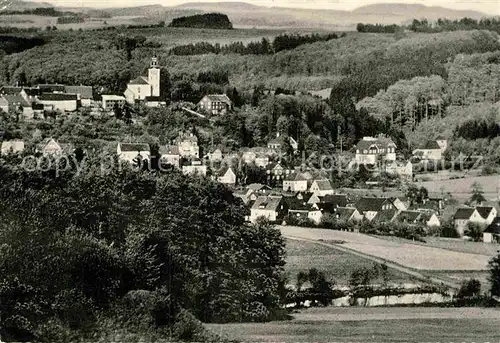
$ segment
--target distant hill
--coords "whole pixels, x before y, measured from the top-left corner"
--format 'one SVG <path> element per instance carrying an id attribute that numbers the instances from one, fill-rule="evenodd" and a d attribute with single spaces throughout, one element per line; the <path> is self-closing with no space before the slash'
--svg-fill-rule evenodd
<path id="1" fill-rule="evenodd" d="M 195 9 L 207 12 L 221 11 L 226 14 L 235 26 L 244 27 L 264 27 L 268 26 L 275 27 L 285 27 L 339 29 L 353 29 L 357 23 L 403 24 L 415 19 L 427 18 L 432 21 L 441 18 L 456 19 L 466 17 L 477 19 L 488 15 L 475 11 L 462 11 L 439 7 L 430 7 L 418 4 L 379 4 L 364 6 L 352 11 L 324 10 L 296 8 L 268 7 L 254 5 L 243 2 L 221 2 L 211 3 L 196 2 L 179 5 L 174 8 L 182 9 Z"/>
<path id="2" fill-rule="evenodd" d="M 176 18 L 171 21 L 170 27 L 181 27 L 196 28 L 219 29 L 233 29 L 232 24 L 229 19 L 227 15 L 218 13 L 208 13 L 206 14 L 200 14 L 191 16 L 183 17 Z"/>
<path id="3" fill-rule="evenodd" d="M 18 11 L 31 10 L 37 8 L 50 8 L 54 7 L 52 4 L 44 2 L 36 2 L 17 0 L 0 0 L 0 11 Z"/>
<path id="4" fill-rule="evenodd" d="M 357 15 L 385 15 L 390 14 L 394 16 L 399 16 L 406 17 L 409 19 L 417 19 L 426 18 L 430 20 L 435 20 L 439 18 L 458 19 L 465 17 L 476 19 L 479 19 L 488 15 L 479 11 L 465 10 L 454 10 L 447 8 L 436 6 L 427 6 L 420 4 L 383 3 L 385 4 L 377 4 L 362 6 L 352 11 L 351 13 Z"/>

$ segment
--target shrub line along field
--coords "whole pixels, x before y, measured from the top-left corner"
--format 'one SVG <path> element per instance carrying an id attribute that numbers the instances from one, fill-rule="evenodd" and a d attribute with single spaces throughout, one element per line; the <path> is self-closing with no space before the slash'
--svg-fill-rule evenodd
<path id="1" fill-rule="evenodd" d="M 488 262 L 491 256 L 476 254 L 464 253 L 437 248 L 405 243 L 398 243 L 358 233 L 287 226 L 280 226 L 279 228 L 284 236 L 288 236 L 312 240 L 338 240 L 346 242 L 338 247 L 345 248 L 371 256 L 396 263 L 405 267 L 417 270 L 442 271 L 480 271 L 487 270 Z"/>

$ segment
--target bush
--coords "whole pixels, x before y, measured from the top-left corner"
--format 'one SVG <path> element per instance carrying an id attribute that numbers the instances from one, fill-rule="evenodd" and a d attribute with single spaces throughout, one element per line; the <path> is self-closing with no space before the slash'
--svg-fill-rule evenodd
<path id="1" fill-rule="evenodd" d="M 478 280 L 474 279 L 468 279 L 470 280 L 463 281 L 463 282 L 457 294 L 457 298 L 461 299 L 466 298 L 476 297 L 480 295 L 481 288 L 481 284 Z"/>

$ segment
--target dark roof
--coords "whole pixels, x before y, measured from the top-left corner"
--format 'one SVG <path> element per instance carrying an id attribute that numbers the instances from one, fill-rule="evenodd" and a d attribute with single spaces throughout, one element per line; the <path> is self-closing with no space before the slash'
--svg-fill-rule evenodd
<path id="1" fill-rule="evenodd" d="M 442 149 L 441 148 L 439 145 L 436 140 L 432 140 L 434 141 L 427 141 L 423 149 L 438 150 Z"/>
<path id="2" fill-rule="evenodd" d="M 216 175 L 222 177 L 231 169 L 232 171 L 231 167 L 225 166 L 216 171 Z M 234 171 L 233 172 L 234 174 Z"/>
<path id="3" fill-rule="evenodd" d="M 393 219 L 397 212 L 397 210 L 391 210 L 389 211 L 379 211 L 373 219 L 375 221 L 383 222 L 390 221 Z"/>
<path id="4" fill-rule="evenodd" d="M 496 217 L 490 225 L 486 228 L 484 232 L 496 234 L 500 234 L 500 217 Z"/>
<path id="5" fill-rule="evenodd" d="M 65 90 L 65 86 L 60 84 L 42 84 L 38 85 L 38 87 L 41 91 L 42 93 L 47 92 L 47 93 L 58 92 L 64 92 Z"/>
<path id="6" fill-rule="evenodd" d="M 249 184 L 246 188 L 247 190 L 258 191 L 264 188 L 271 190 L 271 187 L 258 183 L 251 183 L 253 184 Z"/>
<path id="7" fill-rule="evenodd" d="M 65 88 L 65 92 L 71 94 L 79 94 L 82 99 L 93 99 L 93 88 L 90 86 L 64 86 Z"/>
<path id="8" fill-rule="evenodd" d="M 288 209 L 294 211 L 308 211 L 313 210 L 313 208 L 311 204 L 307 204 L 307 200 L 300 200 L 293 196 L 294 197 L 284 197 L 284 200 L 287 205 Z"/>
<path id="9" fill-rule="evenodd" d="M 366 211 L 380 211 L 382 208 L 383 204 L 387 202 L 388 200 L 389 199 L 385 198 L 365 197 L 361 197 L 363 198 L 360 198 L 355 207 L 362 213 Z"/>
<path id="10" fill-rule="evenodd" d="M 459 208 L 456 212 L 454 216 L 454 218 L 455 220 L 460 219 L 470 219 L 470 218 L 475 210 L 474 208 Z"/>
<path id="11" fill-rule="evenodd" d="M 345 207 L 348 203 L 348 199 L 347 195 L 341 195 L 338 194 L 334 195 L 328 195 L 320 197 L 318 197 L 320 200 L 320 204 L 330 204 L 335 206 L 336 207 Z"/>
<path id="12" fill-rule="evenodd" d="M 15 94 L 17 95 L 8 94 L 4 94 L 3 97 L 10 104 L 14 105 L 18 104 L 24 106 L 29 106 L 29 104 L 22 96 Z"/>
<path id="13" fill-rule="evenodd" d="M 295 194 L 295 198 L 306 202 L 312 197 L 313 193 L 307 192 L 298 192 Z"/>
<path id="14" fill-rule="evenodd" d="M 224 94 L 210 94 L 205 96 L 211 101 L 214 102 L 223 102 L 229 105 L 231 105 L 231 100 Z"/>
<path id="15" fill-rule="evenodd" d="M 366 140 L 364 139 L 360 140 L 356 146 L 356 149 L 361 150 L 367 150 L 373 145 L 377 146 L 378 150 L 382 148 L 386 150 L 389 145 L 394 146 L 396 146 L 392 139 L 384 137 L 378 137 L 370 140 Z"/>
<path id="16" fill-rule="evenodd" d="M 487 219 L 493 209 L 493 207 L 489 206 L 478 206 L 480 207 L 476 207 L 476 209 L 483 219 Z"/>
<path id="17" fill-rule="evenodd" d="M 129 84 L 134 85 L 147 85 L 149 84 L 145 77 L 144 76 L 140 76 L 130 81 Z"/>
<path id="18" fill-rule="evenodd" d="M 19 94 L 22 90 L 22 88 L 20 87 L 4 86 L 0 88 L 0 94 L 4 94 L 15 95 Z"/>
<path id="19" fill-rule="evenodd" d="M 412 223 L 416 222 L 419 217 L 421 214 L 421 212 L 415 211 L 402 211 L 398 214 L 397 219 L 398 221 L 403 222 Z"/>
<path id="20" fill-rule="evenodd" d="M 160 102 L 165 101 L 159 96 L 146 96 L 145 99 L 146 102 Z"/>
<path id="21" fill-rule="evenodd" d="M 42 104 L 37 103 L 33 103 L 32 105 L 32 109 L 35 110 L 44 110 L 44 105 Z"/>
<path id="22" fill-rule="evenodd" d="M 76 101 L 77 99 L 77 95 L 75 94 L 55 93 L 44 93 L 38 98 L 42 101 L 72 101 L 72 100 Z"/>
<path id="23" fill-rule="evenodd" d="M 259 196 L 256 200 L 254 204 L 252 205 L 252 209 L 263 209 L 277 211 L 280 204 L 281 204 L 282 198 L 281 196 Z"/>
<path id="24" fill-rule="evenodd" d="M 355 208 L 339 207 L 334 212 L 337 218 L 342 220 L 346 220 L 350 219 L 355 212 L 356 210 Z"/>
<path id="25" fill-rule="evenodd" d="M 23 88 L 23 91 L 29 96 L 39 96 L 41 94 L 41 90 L 37 88 Z"/>
<path id="26" fill-rule="evenodd" d="M 292 173 L 287 176 L 285 180 L 288 181 L 305 181 L 309 180 L 303 175 L 303 173 L 298 172 L 300 173 Z"/>
<path id="27" fill-rule="evenodd" d="M 150 151 L 150 148 L 149 144 L 143 143 L 119 143 L 121 147 L 121 151 Z"/>

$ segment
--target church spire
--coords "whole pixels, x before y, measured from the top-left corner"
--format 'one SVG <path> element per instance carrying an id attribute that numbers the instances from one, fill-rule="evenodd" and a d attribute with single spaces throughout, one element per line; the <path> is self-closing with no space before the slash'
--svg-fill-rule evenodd
<path id="1" fill-rule="evenodd" d="M 156 56 L 156 55 L 152 57 L 151 63 L 150 67 L 153 68 L 159 68 L 158 60 Z"/>

